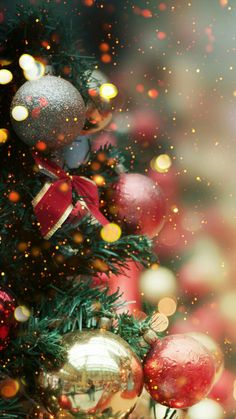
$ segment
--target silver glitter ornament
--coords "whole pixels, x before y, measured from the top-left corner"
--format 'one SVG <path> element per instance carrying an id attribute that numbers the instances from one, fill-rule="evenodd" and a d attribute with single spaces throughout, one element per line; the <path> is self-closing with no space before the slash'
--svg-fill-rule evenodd
<path id="1" fill-rule="evenodd" d="M 83 127 L 85 119 L 85 107 L 83 99 L 78 90 L 69 82 L 61 78 L 51 75 L 47 75 L 38 80 L 28 81 L 21 86 L 16 93 L 12 101 L 11 108 L 11 118 L 13 127 L 18 136 L 29 146 L 33 146 L 42 151 L 49 149 L 56 149 L 72 143 L 80 133 Z"/>
<path id="2" fill-rule="evenodd" d="M 58 371 L 43 373 L 40 378 L 40 384 L 43 389 L 52 388 L 57 396 L 59 405 L 67 414 L 80 412 L 78 413 L 90 414 L 109 413 L 111 417 L 123 418 L 133 409 L 142 390 L 143 386 L 143 376 L 142 365 L 128 344 L 118 336 L 110 332 L 102 330 L 76 331 L 65 336 L 63 344 L 67 355 L 67 359 L 61 369 Z"/>

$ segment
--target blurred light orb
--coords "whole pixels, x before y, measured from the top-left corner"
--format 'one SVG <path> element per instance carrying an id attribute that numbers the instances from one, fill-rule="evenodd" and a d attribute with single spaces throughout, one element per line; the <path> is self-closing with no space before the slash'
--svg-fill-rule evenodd
<path id="1" fill-rule="evenodd" d="M 10 83 L 12 81 L 13 77 L 13 76 L 12 72 L 6 69 L 1 69 L 0 72 L 0 84 L 4 85 Z"/>
<path id="2" fill-rule="evenodd" d="M 20 386 L 18 381 L 10 378 L 3 379 L 5 380 L 0 381 L 0 396 L 4 398 L 11 398 L 15 397 L 19 390 Z"/>
<path id="3" fill-rule="evenodd" d="M 223 408 L 220 404 L 213 400 L 209 399 L 205 399 L 188 409 L 188 413 L 187 414 L 186 419 L 201 419 L 205 418 L 216 419 L 222 419 L 225 417 Z"/>
<path id="4" fill-rule="evenodd" d="M 99 90 L 100 96 L 104 99 L 108 100 L 112 99 L 116 97 L 118 93 L 118 89 L 117 88 L 114 84 L 110 83 L 105 83 L 101 85 Z"/>
<path id="5" fill-rule="evenodd" d="M 168 172 L 172 164 L 172 161 L 169 155 L 165 154 L 162 154 L 152 160 L 150 165 L 152 169 L 160 173 L 163 173 Z"/>
<path id="6" fill-rule="evenodd" d="M 29 114 L 27 108 L 25 106 L 17 105 L 12 110 L 12 116 L 14 120 L 20 122 L 20 121 L 24 121 L 28 116 Z"/>
<path id="7" fill-rule="evenodd" d="M 0 144 L 4 144 L 7 140 L 9 135 L 8 130 L 4 128 L 0 128 Z"/>
<path id="8" fill-rule="evenodd" d="M 19 306 L 15 309 L 14 314 L 14 316 L 17 321 L 20 322 L 24 322 L 28 321 L 29 318 L 31 314 L 29 309 L 25 306 Z"/>
<path id="9" fill-rule="evenodd" d="M 221 297 L 220 302 L 220 307 L 219 305 L 220 311 L 225 319 L 232 322 L 236 323 L 236 309 L 235 311 L 236 303 L 236 291 L 234 291 L 230 290 L 232 291 L 226 293 Z"/>
<path id="10" fill-rule="evenodd" d="M 165 267 L 155 267 L 145 271 L 141 274 L 140 283 L 140 290 L 142 294 L 143 292 L 144 299 L 148 301 L 153 304 L 157 304 L 159 300 L 165 297 L 169 297 L 175 295 L 177 291 L 177 285 L 176 278 L 173 272 L 169 269 Z"/>
<path id="11" fill-rule="evenodd" d="M 114 223 L 108 223 L 110 224 L 106 224 L 101 230 L 101 238 L 105 241 L 109 243 L 112 243 L 116 241 L 121 237 L 122 231 L 119 225 L 118 225 Z"/>
<path id="12" fill-rule="evenodd" d="M 30 70 L 34 65 L 35 62 L 34 57 L 28 54 L 23 54 L 19 59 L 19 64 L 22 69 L 26 71 Z"/>
<path id="13" fill-rule="evenodd" d="M 152 319 L 150 325 L 151 329 L 158 333 L 165 331 L 168 327 L 169 326 L 169 322 L 168 318 L 165 314 L 156 312 L 152 317 Z"/>
<path id="14" fill-rule="evenodd" d="M 45 66 L 40 61 L 34 60 L 33 66 L 28 69 L 24 71 L 24 77 L 28 80 L 37 80 L 44 76 L 45 74 Z"/>
<path id="15" fill-rule="evenodd" d="M 161 299 L 158 304 L 158 308 L 159 312 L 167 316 L 171 316 L 176 312 L 177 304 L 175 299 L 170 297 L 165 297 Z"/>

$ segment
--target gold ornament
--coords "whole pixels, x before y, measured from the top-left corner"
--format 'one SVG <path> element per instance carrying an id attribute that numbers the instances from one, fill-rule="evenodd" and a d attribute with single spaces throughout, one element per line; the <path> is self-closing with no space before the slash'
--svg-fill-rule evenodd
<path id="1" fill-rule="evenodd" d="M 143 373 L 141 363 L 128 344 L 118 336 L 110 332 L 103 330 L 91 330 L 93 331 L 73 332 L 67 335 L 64 339 L 64 345 L 67 355 L 67 360 L 60 370 L 55 372 L 42 373 L 40 380 L 40 384 L 45 390 L 49 387 L 54 390 L 57 395 L 58 400 L 62 400 L 63 395 L 67 403 L 60 406 L 64 413 L 74 413 L 78 412 L 87 414 L 107 412 L 112 415 L 117 415 L 117 418 L 124 418 L 134 407 L 143 387 Z"/>
<path id="2" fill-rule="evenodd" d="M 85 124 L 81 133 L 81 135 L 88 135 L 93 134 L 102 130 L 109 124 L 112 118 L 111 107 L 109 102 L 108 101 L 104 101 L 99 98 L 98 100 L 96 97 L 94 101 L 90 100 L 88 104 L 86 110 L 86 119 Z"/>

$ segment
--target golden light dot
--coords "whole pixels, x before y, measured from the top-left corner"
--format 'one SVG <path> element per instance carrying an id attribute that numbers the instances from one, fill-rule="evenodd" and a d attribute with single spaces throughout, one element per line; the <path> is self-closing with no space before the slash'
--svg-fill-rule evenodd
<path id="1" fill-rule="evenodd" d="M 27 119 L 27 118 L 29 114 L 27 108 L 25 106 L 17 105 L 12 110 L 12 115 L 13 119 L 19 122 L 24 120 Z"/>
<path id="2" fill-rule="evenodd" d="M 2 144 L 6 142 L 8 138 L 8 136 L 9 134 L 7 129 L 3 128 L 1 128 L 0 131 L 0 143 L 2 143 Z"/>
<path id="3" fill-rule="evenodd" d="M 175 299 L 174 299 L 170 297 L 165 297 L 161 299 L 158 304 L 158 308 L 159 312 L 167 316 L 171 316 L 175 313 L 177 306 Z"/>
<path id="4" fill-rule="evenodd" d="M 84 238 L 83 238 L 82 234 L 77 232 L 77 234 L 76 232 L 73 236 L 73 241 L 77 244 L 78 244 L 82 243 Z"/>
<path id="5" fill-rule="evenodd" d="M 10 398 L 14 397 L 18 393 L 20 386 L 19 387 L 19 382 L 16 380 L 11 379 L 7 379 L 1 382 L 0 383 L 0 394 L 1 396 L 6 398 Z"/>
<path id="6" fill-rule="evenodd" d="M 105 83 L 101 85 L 99 91 L 101 97 L 108 100 L 116 97 L 118 93 L 118 89 L 117 88 L 114 84 L 110 83 Z"/>
<path id="7" fill-rule="evenodd" d="M 14 315 L 15 319 L 19 322 L 26 322 L 29 318 L 31 314 L 29 310 L 26 306 L 18 306 L 14 311 Z"/>
<path id="8" fill-rule="evenodd" d="M 28 54 L 22 54 L 19 60 L 19 64 L 22 69 L 26 71 L 31 69 L 34 65 L 35 59 L 34 61 L 34 57 Z"/>
<path id="9" fill-rule="evenodd" d="M 152 168 L 158 172 L 161 173 L 167 172 L 171 166 L 172 165 L 172 161 L 169 155 L 165 154 L 161 154 L 156 158 L 152 164 Z"/>
<path id="10" fill-rule="evenodd" d="M 102 228 L 100 233 L 103 240 L 109 243 L 112 243 L 116 241 L 121 237 L 122 231 L 119 225 L 118 225 L 114 223 L 109 223 Z"/>
<path id="11" fill-rule="evenodd" d="M 9 70 L 5 69 L 1 69 L 0 72 L 0 84 L 4 85 L 7 84 L 11 82 L 13 78 L 13 74 Z"/>
<path id="12" fill-rule="evenodd" d="M 94 174 L 93 179 L 96 184 L 96 185 L 100 186 L 105 185 L 105 180 L 103 176 L 99 175 L 95 175 Z"/>

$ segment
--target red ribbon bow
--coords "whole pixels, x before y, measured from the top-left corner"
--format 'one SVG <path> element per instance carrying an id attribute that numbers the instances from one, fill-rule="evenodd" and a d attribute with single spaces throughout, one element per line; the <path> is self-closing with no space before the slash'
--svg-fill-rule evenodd
<path id="1" fill-rule="evenodd" d="M 71 176 L 54 163 L 47 159 L 38 157 L 34 152 L 33 157 L 40 171 L 55 181 L 51 182 L 47 182 L 37 195 L 32 202 L 35 214 L 40 224 L 41 235 L 46 239 L 48 239 L 58 230 L 74 209 L 72 201 L 72 191 L 75 190 L 80 197 L 79 200 L 82 208 L 86 207 L 94 218 L 102 225 L 109 223 L 109 222 L 99 210 L 99 199 L 97 186 L 92 180 L 79 176 Z"/>

